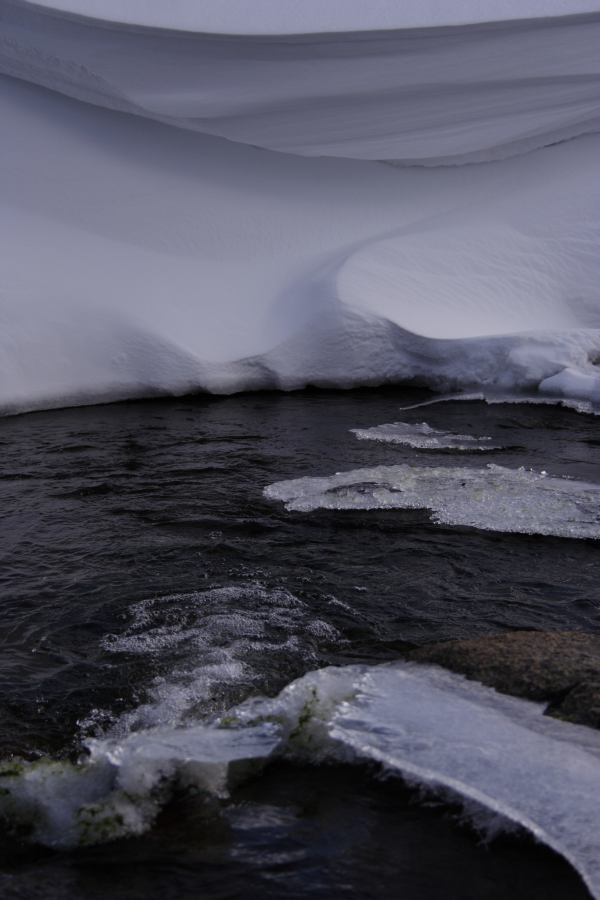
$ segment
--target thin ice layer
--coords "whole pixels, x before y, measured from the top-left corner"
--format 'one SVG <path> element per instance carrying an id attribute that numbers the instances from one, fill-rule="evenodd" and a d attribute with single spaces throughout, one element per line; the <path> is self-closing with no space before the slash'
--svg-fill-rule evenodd
<path id="1" fill-rule="evenodd" d="M 327 477 L 307 477 L 277 483 L 265 488 L 265 497 L 285 502 L 287 510 L 307 512 L 318 509 L 342 510 L 405 509 L 426 509 L 431 511 L 433 521 L 440 524 L 469 526 L 485 530 L 595 539 L 600 539 L 600 485 L 553 477 L 522 468 L 515 470 L 491 464 L 484 468 L 432 467 L 402 465 L 365 468 L 343 472 Z"/>
<path id="2" fill-rule="evenodd" d="M 251 701 L 238 709 L 239 720 L 253 725 L 270 720 L 285 723 L 288 733 L 286 752 L 316 760 L 333 756 L 346 761 L 371 759 L 411 782 L 463 801 L 469 814 L 484 828 L 488 821 L 492 833 L 509 821 L 530 831 L 535 837 L 566 857 L 576 868 L 595 897 L 600 897 L 600 811 L 597 800 L 600 783 L 600 733 L 542 716 L 542 705 L 510 697 L 441 669 L 400 663 L 372 667 L 360 666 L 314 672 L 291 684 L 275 700 Z"/>
<path id="3" fill-rule="evenodd" d="M 534 394 L 507 394 L 474 392 L 468 393 L 448 394 L 400 408 L 402 411 L 406 411 L 446 402 L 470 402 L 481 401 L 489 405 L 512 404 L 557 406 L 586 415 L 600 415 L 600 405 L 588 400 L 579 400 L 571 398 L 556 396 L 549 396 Z"/>
<path id="4" fill-rule="evenodd" d="M 348 762 L 375 760 L 389 772 L 462 802 L 480 825 L 487 814 L 498 827 L 498 817 L 525 828 L 574 864 L 595 897 L 600 897 L 600 810 L 597 800 L 600 784 L 600 733 L 544 717 L 541 705 L 509 697 L 440 669 L 400 663 L 379 666 L 354 666 L 319 670 L 291 683 L 275 699 L 252 699 L 234 708 L 212 725 L 152 729 L 90 744 L 91 755 L 75 765 L 42 760 L 34 764 L 9 763 L 0 768 L 0 813 L 13 825 L 29 826 L 32 839 L 59 846 L 100 842 L 147 830 L 175 787 L 197 787 L 219 797 L 233 777 L 239 779 L 276 754 L 318 763 L 333 759 Z"/>
<path id="5" fill-rule="evenodd" d="M 363 429 L 351 429 L 359 440 L 370 440 L 403 445 L 417 449 L 432 450 L 452 449 L 457 450 L 488 450 L 497 449 L 490 443 L 491 438 L 486 436 L 478 437 L 470 435 L 462 435 L 438 430 L 433 428 L 426 423 L 413 423 L 396 422 Z"/>
<path id="6" fill-rule="evenodd" d="M 329 732 L 331 738 L 354 750 L 360 758 L 370 758 L 416 782 L 438 789 L 443 788 L 521 826 L 568 859 L 579 872 L 594 896 L 600 896 L 600 812 L 597 801 L 600 784 L 600 735 L 541 717 L 541 707 L 501 695 L 443 671 L 396 666 L 373 669 L 361 680 L 359 697 L 336 710 Z"/>

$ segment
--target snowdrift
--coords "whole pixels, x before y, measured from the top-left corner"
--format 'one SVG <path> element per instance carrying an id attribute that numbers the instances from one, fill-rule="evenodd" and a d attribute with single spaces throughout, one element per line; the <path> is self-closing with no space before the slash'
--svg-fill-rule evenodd
<path id="1" fill-rule="evenodd" d="M 83 100 L 245 143 L 294 154 L 425 163 L 493 159 L 597 130 L 600 125 L 599 77 L 600 13 L 593 3 L 461 3 L 449 14 L 446 4 L 368 4 L 307 4 L 265 2 L 261 4 L 197 3 L 162 4 L 72 1 L 61 6 L 79 15 L 57 16 L 55 9 L 5 1 L 2 5 L 0 72 L 30 80 Z M 505 21 L 481 21 L 482 15 Z"/>
<path id="2" fill-rule="evenodd" d="M 0 409 L 5 412 L 162 393 L 353 385 L 415 380 L 437 389 L 524 390 L 600 402 L 599 198 L 600 100 L 600 2 L 526 1 L 517 5 L 476 2 L 403 4 L 290 3 L 244 3 L 134 2 L 63 0 L 59 3 L 0 0 L 1 231 L 0 284 Z M 487 165 L 438 166 L 490 159 Z M 419 166 L 382 166 L 380 160 Z"/>

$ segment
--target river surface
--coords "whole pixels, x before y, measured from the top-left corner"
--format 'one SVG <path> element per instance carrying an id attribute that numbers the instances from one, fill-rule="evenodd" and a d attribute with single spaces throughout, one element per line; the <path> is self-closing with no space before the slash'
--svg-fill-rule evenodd
<path id="1" fill-rule="evenodd" d="M 599 542 L 433 523 L 426 509 L 323 509 L 295 513 L 262 493 L 275 482 L 377 466 L 521 467 L 594 484 L 600 481 L 600 418 L 550 406 L 450 402 L 407 409 L 428 396 L 423 391 L 370 390 L 172 399 L 43 412 L 0 420 L 0 604 L 0 754 L 1 758 L 76 760 L 86 738 L 130 734 L 161 726 L 204 722 L 255 694 L 272 696 L 304 673 L 326 666 L 372 665 L 400 659 L 407 649 L 427 642 L 519 629 L 578 629 L 600 633 Z M 477 900 L 589 897 L 575 872 L 561 859 L 520 832 L 485 841 L 454 806 L 424 797 L 374 766 L 278 759 L 222 795 L 175 791 L 146 833 L 92 846 L 60 848 L 33 843 L 7 820 L 0 853 L 0 896 L 8 898 L 296 898 L 379 898 Z M 460 435 L 490 437 L 489 448 L 426 449 L 378 440 L 360 440 L 350 431 L 398 422 Z"/>

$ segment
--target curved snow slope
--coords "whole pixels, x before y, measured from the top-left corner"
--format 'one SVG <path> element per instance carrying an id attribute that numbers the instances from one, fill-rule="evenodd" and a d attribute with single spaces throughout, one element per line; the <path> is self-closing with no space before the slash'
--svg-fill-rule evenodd
<path id="1" fill-rule="evenodd" d="M 78 16 L 125 24 L 166 29 L 228 34 L 292 34 L 396 29 L 554 16 L 597 11 L 599 7 L 598 0 L 484 0 L 453 0 L 451 5 L 445 0 L 421 0 L 399 3 L 395 0 L 372 0 L 367 4 L 345 0 L 255 0 L 250 4 L 245 0 L 170 0 L 168 4 L 154 0 L 99 0 L 24 0 L 23 5 L 46 8 Z"/>
<path id="2" fill-rule="evenodd" d="M 81 104 L 14 79 L 0 78 L 0 197 L 0 408 L 9 411 L 195 389 L 223 392 L 266 387 L 297 388 L 309 384 L 348 386 L 414 378 L 440 389 L 484 385 L 495 389 L 538 388 L 557 394 L 600 399 L 600 252 L 600 137 L 589 137 L 490 166 L 407 170 L 360 161 L 306 159 L 267 152 Z"/>
<path id="3" fill-rule="evenodd" d="M 494 159 L 600 129 L 600 0 L 525 0 L 521 3 L 463 1 L 451 7 L 439 0 L 425 4 L 321 2 L 229 2 L 177 3 L 64 0 L 57 4 L 34 5 L 17 0 L 0 0 L 0 72 L 32 81 L 86 101 L 257 146 L 302 155 L 428 163 Z M 126 21 L 125 25 L 100 19 Z"/>

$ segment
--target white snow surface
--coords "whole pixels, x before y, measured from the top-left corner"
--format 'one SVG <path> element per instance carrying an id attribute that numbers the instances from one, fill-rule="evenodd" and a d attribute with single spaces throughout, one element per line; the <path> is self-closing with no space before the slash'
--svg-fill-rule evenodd
<path id="1" fill-rule="evenodd" d="M 487 436 L 480 436 L 455 434 L 434 429 L 426 423 L 413 423 L 395 422 L 382 424 L 368 428 L 350 429 L 359 440 L 371 440 L 386 443 L 397 444 L 423 450 L 446 450 L 450 449 L 470 451 L 477 450 L 482 451 L 500 449 L 491 443 L 491 438 Z"/>
<path id="2" fill-rule="evenodd" d="M 101 21 L 164 29 L 227 34 L 270 34 L 279 35 L 395 29 L 465 24 L 579 14 L 599 11 L 599 0 L 451 0 L 411 0 L 399 3 L 395 0 L 371 0 L 368 4 L 355 0 L 254 0 L 251 4 L 246 0 L 172 0 L 167 3 L 155 0 L 61 0 L 21 0 L 23 6 L 43 8 Z"/>
<path id="3" fill-rule="evenodd" d="M 66 2 L 59 4 L 0 1 L 0 222 L 0 411 L 9 412 L 162 393 L 355 385 L 414 380 L 440 390 L 526 391 L 593 402 L 600 398 L 600 177 L 600 56 L 600 3 L 541 1 L 384 4 L 259 2 L 241 3 Z M 384 166 L 377 159 L 419 163 L 419 167 Z M 471 160 L 497 160 L 486 165 L 438 166 Z"/>
<path id="4" fill-rule="evenodd" d="M 134 22 L 163 24 L 153 29 L 69 16 L 18 0 L 1 0 L 0 5 L 0 70 L 87 101 L 256 146 L 297 154 L 423 163 L 494 159 L 600 129 L 600 2 L 480 3 L 464 0 L 455 9 L 447 3 L 376 3 L 374 7 L 356 3 L 244 3 L 194 4 L 74 2 L 73 11 Z M 181 15 L 197 22 L 200 30 L 172 31 Z M 222 35 L 205 33 L 220 27 L 210 12 L 220 11 Z M 244 35 L 249 28 L 266 34 Z"/>

